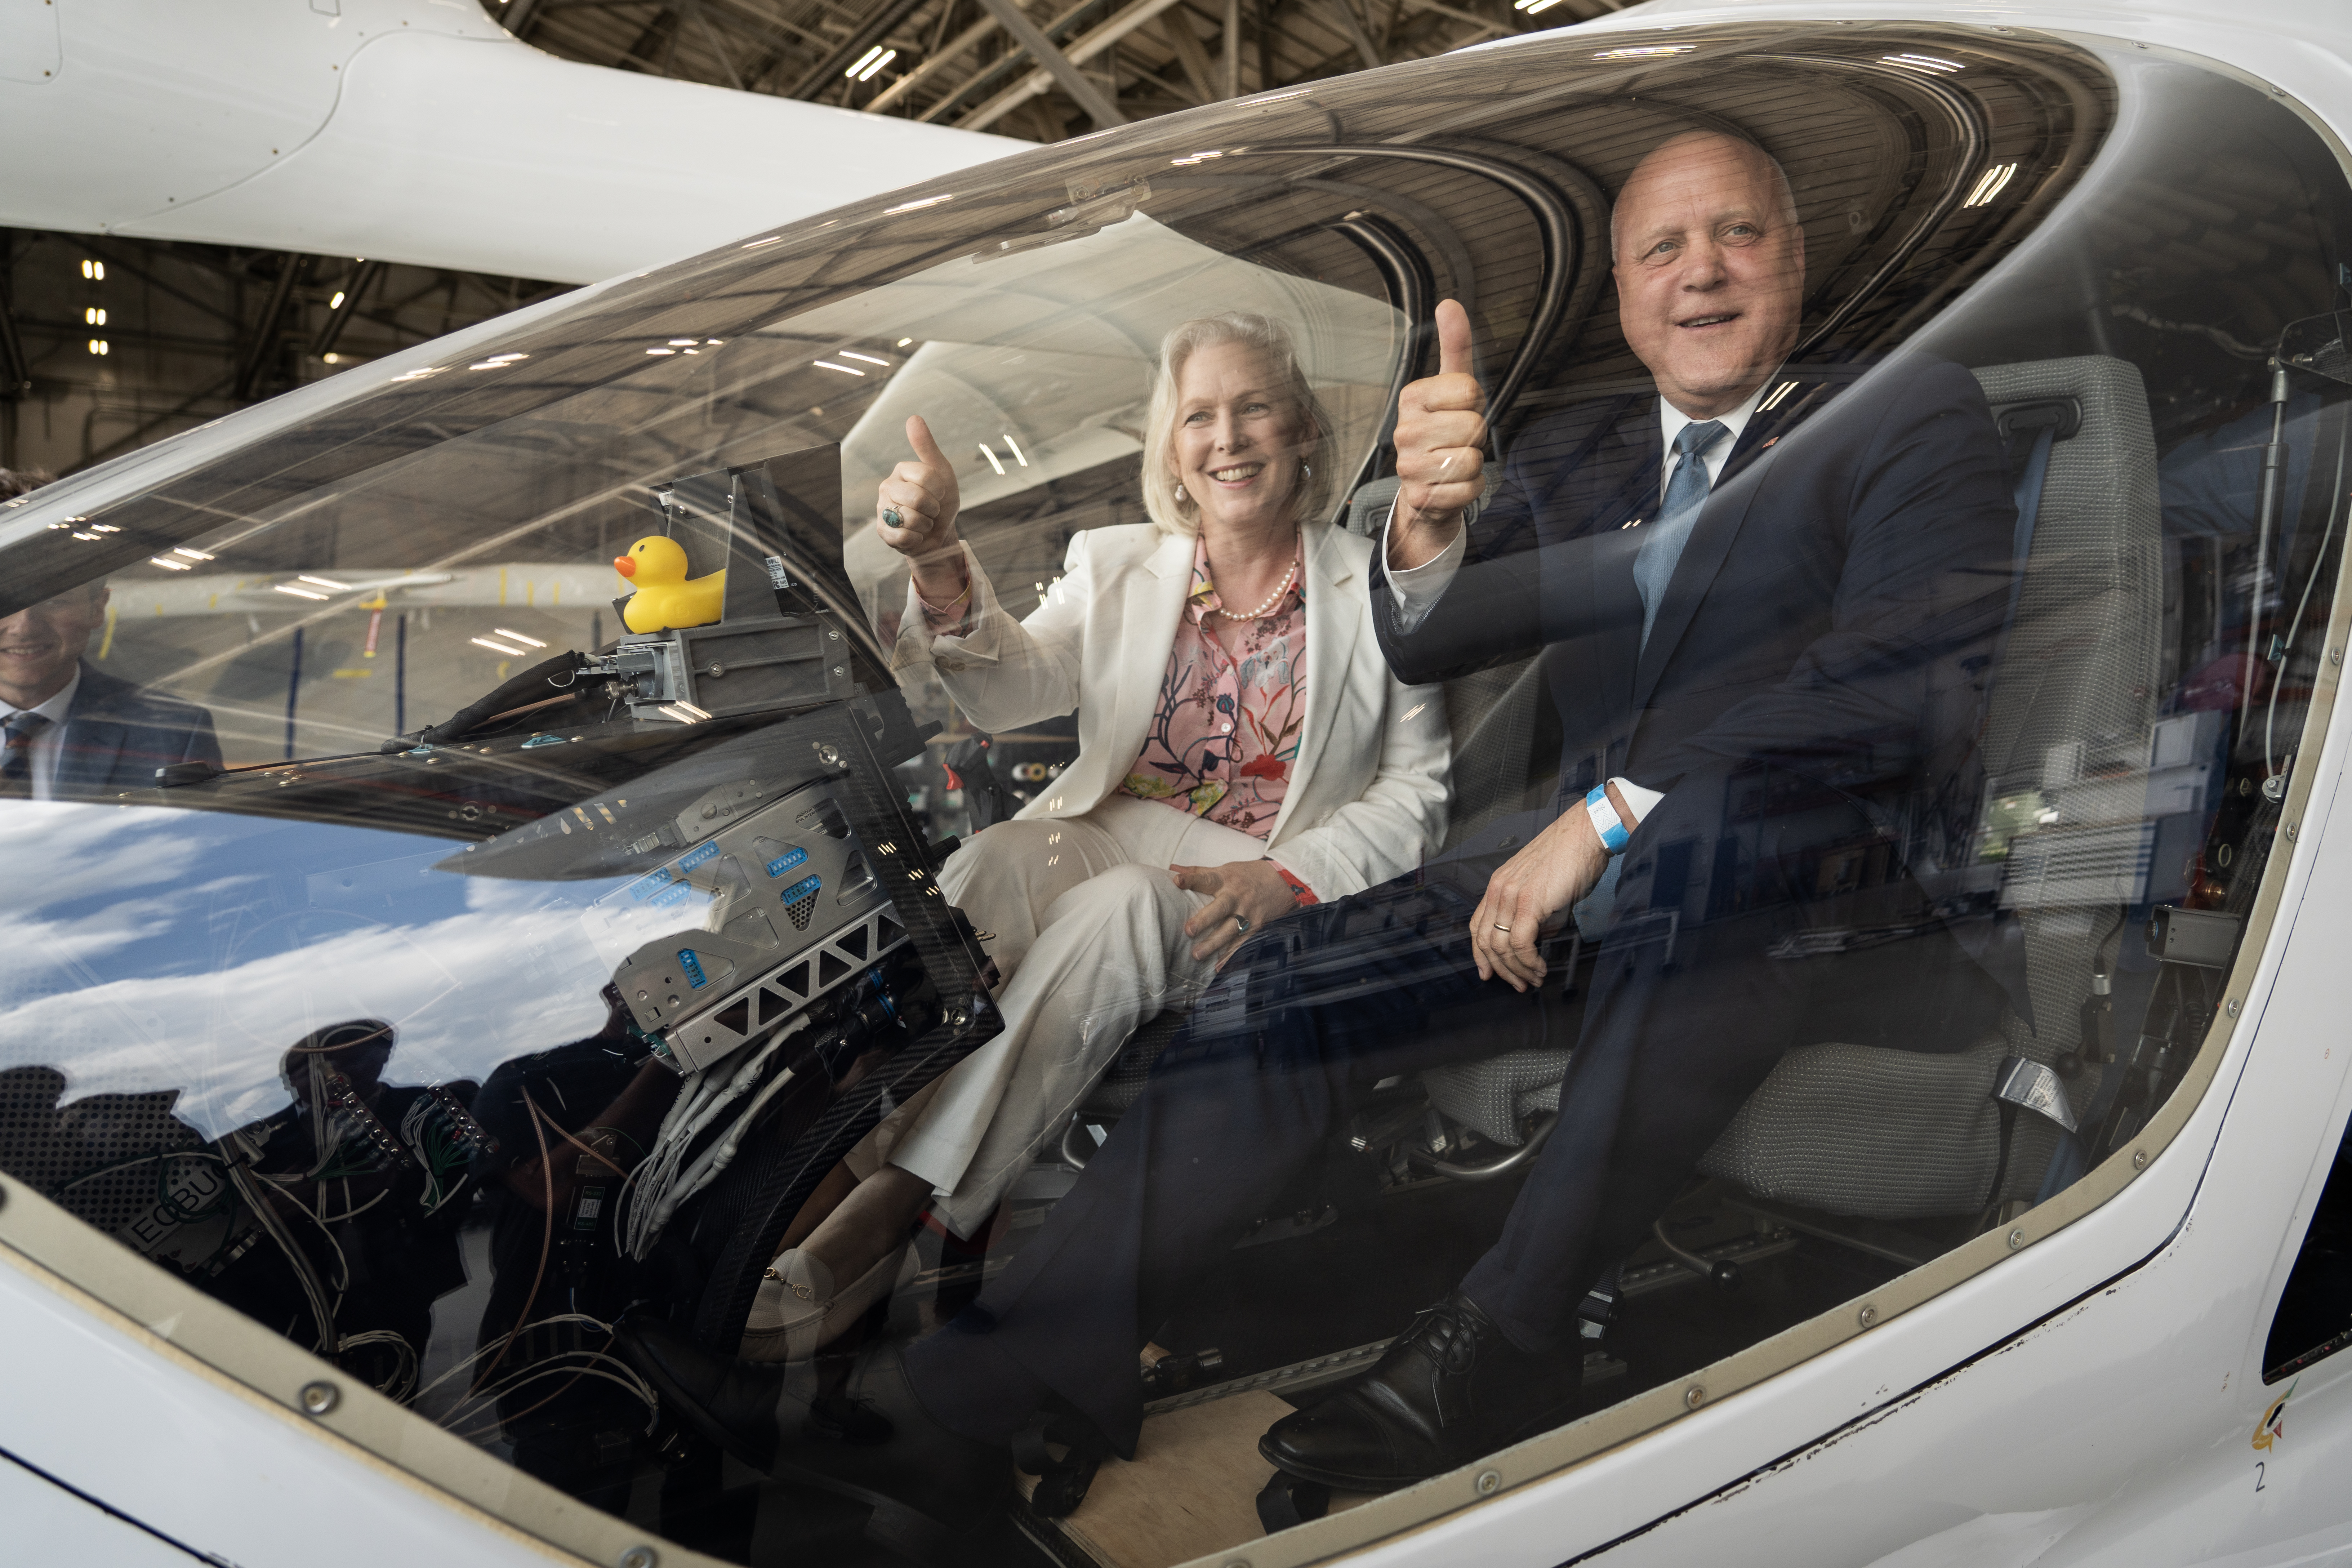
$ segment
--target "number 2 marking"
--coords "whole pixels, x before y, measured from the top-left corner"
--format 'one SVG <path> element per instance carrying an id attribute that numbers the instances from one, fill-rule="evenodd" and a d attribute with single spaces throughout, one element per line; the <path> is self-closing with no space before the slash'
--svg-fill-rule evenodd
<path id="1" fill-rule="evenodd" d="M 2257 1460 L 2256 1468 L 2256 1484 L 2254 1489 L 2258 1493 L 2265 1489 L 2265 1462 Z"/>

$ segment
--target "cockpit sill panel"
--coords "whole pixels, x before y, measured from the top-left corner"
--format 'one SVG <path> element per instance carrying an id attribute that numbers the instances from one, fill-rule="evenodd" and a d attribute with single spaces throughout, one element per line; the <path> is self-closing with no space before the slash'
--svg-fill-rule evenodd
<path id="1" fill-rule="evenodd" d="M 2288 887 L 2308 873 L 2299 832 L 2315 778 L 2339 759 L 2328 747 L 2344 650 L 2352 638 L 2352 573 L 2339 572 L 2323 665 L 2295 755 L 2315 761 L 2294 770 L 2283 801 L 2281 830 L 2296 852 L 2267 868 L 2223 994 L 2227 1001 L 2174 1091 L 2137 1139 L 2052 1200 L 1874 1290 L 1691 1374 L 1459 1470 L 1249 1546 L 1250 1568 L 1319 1563 L 1429 1526 L 1492 1498 L 1564 1473 L 1853 1341 L 2060 1232 L 2108 1202 L 2164 1155 L 2194 1117 L 2219 1118 L 2205 1103 L 2258 991 Z M 519 1471 L 487 1463 L 475 1446 L 424 1422 L 354 1378 L 326 1371 L 340 1393 L 333 1407 L 316 1418 L 304 1413 L 300 1391 L 321 1377 L 321 1363 L 283 1338 L 109 1241 L 25 1184 L 0 1174 L 0 1242 L 28 1274 L 68 1294 L 84 1293 L 123 1329 L 230 1377 L 237 1387 L 430 1488 L 451 1506 L 477 1511 L 486 1528 L 527 1531 L 556 1560 L 614 1563 L 646 1534 Z M 719 1560 L 666 1543 L 663 1563 L 716 1563 Z M 2112 39 L 2076 38 L 2081 47 L 2119 54 L 2129 47 Z M 2055 1303 L 2040 1303 L 2003 1331 L 2014 1334 Z M 2339 161 L 2352 167 L 2340 141 L 2326 136 Z M 2321 121 L 2285 100 L 2325 135 Z M 448 836 L 489 837 L 488 826 Z"/>

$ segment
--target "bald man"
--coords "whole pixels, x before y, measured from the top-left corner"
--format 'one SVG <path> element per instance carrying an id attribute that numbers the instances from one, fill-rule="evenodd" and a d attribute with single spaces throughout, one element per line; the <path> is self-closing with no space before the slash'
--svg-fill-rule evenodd
<path id="1" fill-rule="evenodd" d="M 2013 513 L 1990 411 L 1965 370 L 1924 357 L 1859 371 L 1788 366 L 1802 310 L 1805 247 L 1787 179 L 1760 149 L 1716 134 L 1666 141 L 1629 176 L 1612 214 L 1613 268 L 1623 333 L 1657 387 L 1573 407 L 1521 433 L 1485 506 L 1486 422 L 1461 308 L 1440 305 L 1441 372 L 1401 394 L 1398 492 L 1373 593 L 1381 647 L 1400 677 L 1424 682 L 1540 652 L 1561 736 L 1549 797 L 1413 877 L 1277 921 L 1244 947 L 1155 1066 L 1150 1085 L 1046 1224 L 956 1324 L 906 1354 L 914 1402 L 892 1414 L 936 1437 L 934 1476 L 959 1452 L 983 1476 L 987 1453 L 1043 1411 L 1076 1412 L 1116 1451 L 1131 1458 L 1142 1416 L 1136 1351 L 1383 1080 L 1526 1047 L 1574 1047 L 1554 1125 L 1492 1247 L 1454 1289 L 1413 1317 L 1371 1371 L 1273 1426 L 1260 1452 L 1284 1472 L 1347 1490 L 1383 1490 L 1447 1470 L 1578 1413 L 1580 1301 L 1648 1230 L 1748 1096 L 1790 1046 L 1831 1039 L 1946 1051 L 1977 1040 L 1997 1017 L 2001 990 L 1959 949 L 1924 885 L 1965 840 L 1979 792 L 1972 746 L 1985 668 L 2007 604 Z M 1591 982 L 1573 1003 L 1549 984 L 1565 918 L 1616 865 L 1623 871 L 1578 911 L 1599 948 Z"/>

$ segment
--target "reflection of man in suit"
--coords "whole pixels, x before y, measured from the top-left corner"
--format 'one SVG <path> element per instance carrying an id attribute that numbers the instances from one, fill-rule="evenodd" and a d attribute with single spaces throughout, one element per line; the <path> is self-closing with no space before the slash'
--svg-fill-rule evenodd
<path id="1" fill-rule="evenodd" d="M 110 593 L 102 581 L 77 587 L 0 619 L 0 796 L 40 799 L 86 797 L 153 786 L 158 767 L 197 760 L 219 767 L 222 758 L 210 715 L 202 708 L 165 699 L 93 668 L 83 659 L 90 638 L 104 620 Z"/>
<path id="2" fill-rule="evenodd" d="M 1156 1065 L 1150 1086 L 1041 1230 L 952 1330 L 912 1347 L 906 1368 L 928 1414 L 964 1437 L 1005 1442 L 1037 1411 L 1074 1407 L 1129 1455 L 1142 1417 L 1136 1351 L 1381 1081 L 1535 1044 L 1574 1047 L 1555 1125 L 1492 1248 L 1360 1379 L 1274 1426 L 1260 1449 L 1289 1473 L 1353 1489 L 1382 1489 L 1448 1469 L 1561 1418 L 1578 1400 L 1576 1308 L 1590 1286 L 1642 1241 L 1715 1138 L 1786 1048 L 1818 1039 L 1948 1050 L 1975 1040 L 1996 1018 L 2000 992 L 1963 953 L 1920 879 L 1954 859 L 1974 817 L 1976 689 L 2008 595 L 2012 513 L 1990 410 L 1965 370 L 1923 358 L 1889 363 L 1833 401 L 1817 375 L 1781 367 L 1796 339 L 1802 296 L 1802 234 L 1780 169 L 1749 144 L 1713 134 L 1675 137 L 1643 161 L 1618 198 L 1612 233 L 1623 332 L 1660 391 L 1576 409 L 1522 434 L 1486 511 L 1463 521 L 1482 489 L 1486 426 L 1460 308 L 1440 306 L 1441 374 L 1404 389 L 1396 434 L 1401 489 L 1373 600 L 1383 647 L 1401 677 L 1420 682 L 1545 648 L 1564 742 L 1553 809 L 1404 880 L 1287 917 L 1244 947 Z M 1543 938 L 1623 854 L 1575 1032 L 1558 1023 Z M 1392 1295 L 1376 1276 L 1349 1288 Z"/>

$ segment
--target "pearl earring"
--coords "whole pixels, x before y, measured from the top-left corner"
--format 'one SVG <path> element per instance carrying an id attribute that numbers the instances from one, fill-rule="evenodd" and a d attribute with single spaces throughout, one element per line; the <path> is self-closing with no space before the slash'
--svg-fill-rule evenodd
<path id="1" fill-rule="evenodd" d="M 1302 463 L 1302 470 L 1304 477 L 1311 478 L 1313 474 L 1311 464 Z"/>
<path id="2" fill-rule="evenodd" d="M 1183 486 L 1180 483 L 1175 488 L 1174 495 L 1176 500 L 1180 504 L 1187 500 L 1188 497 Z"/>

